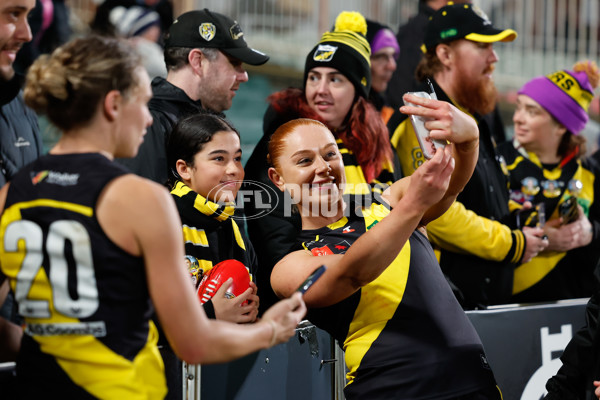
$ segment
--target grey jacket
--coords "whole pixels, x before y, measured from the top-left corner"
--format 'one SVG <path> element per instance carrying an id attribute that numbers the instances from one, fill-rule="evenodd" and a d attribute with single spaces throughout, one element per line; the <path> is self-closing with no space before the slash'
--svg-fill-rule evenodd
<path id="1" fill-rule="evenodd" d="M 38 158 L 42 153 L 43 146 L 37 116 L 33 111 L 25 105 L 22 95 L 21 86 L 22 77 L 16 75 L 10 82 L 0 82 L 0 188 L 22 167 Z"/>

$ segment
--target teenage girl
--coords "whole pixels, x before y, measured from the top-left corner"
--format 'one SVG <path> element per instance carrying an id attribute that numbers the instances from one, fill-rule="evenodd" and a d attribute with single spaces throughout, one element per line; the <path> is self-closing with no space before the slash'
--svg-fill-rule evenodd
<path id="1" fill-rule="evenodd" d="M 234 211 L 234 202 L 244 177 L 244 172 L 241 161 L 242 153 L 239 134 L 231 124 L 216 115 L 200 113 L 190 116 L 179 121 L 170 136 L 167 146 L 167 157 L 170 170 L 170 189 L 181 218 L 186 254 L 192 265 L 206 275 L 214 266 L 223 261 L 233 259 L 239 261 L 246 266 L 252 276 L 256 273 L 257 261 L 252 245 L 246 238 L 244 230 L 239 228 Z M 226 295 L 233 282 L 224 283 L 220 288 L 204 306 L 206 312 L 209 317 L 240 323 L 254 322 L 257 316 L 259 300 L 256 285 L 251 281 L 251 287 L 242 294 L 234 298 L 228 298 Z"/>

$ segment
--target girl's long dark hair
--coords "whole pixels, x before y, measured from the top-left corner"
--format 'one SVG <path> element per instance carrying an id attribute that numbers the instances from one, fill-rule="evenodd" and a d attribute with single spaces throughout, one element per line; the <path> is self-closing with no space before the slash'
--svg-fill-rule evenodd
<path id="1" fill-rule="evenodd" d="M 176 164 L 179 159 L 184 161 L 190 166 L 194 166 L 194 158 L 197 153 L 201 151 L 206 143 L 210 142 L 213 136 L 218 132 L 229 131 L 236 133 L 238 137 L 240 136 L 238 131 L 234 128 L 232 124 L 222 117 L 208 112 L 201 112 L 186 117 L 178 121 L 168 138 L 166 147 L 167 163 L 169 170 L 167 185 L 170 189 L 174 186 L 177 180 L 181 180 L 176 168 Z"/>

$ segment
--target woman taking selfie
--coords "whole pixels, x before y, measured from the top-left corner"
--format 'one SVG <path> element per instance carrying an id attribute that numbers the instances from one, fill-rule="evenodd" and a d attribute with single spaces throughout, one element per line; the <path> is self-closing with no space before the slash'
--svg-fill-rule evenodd
<path id="1" fill-rule="evenodd" d="M 352 195 L 348 200 L 342 194 L 346 179 L 343 160 L 335 138 L 325 125 L 313 120 L 299 119 L 284 124 L 274 133 L 269 143 L 269 176 L 278 188 L 297 200 L 297 208 L 302 220 L 302 230 L 293 251 L 275 265 L 271 278 L 272 287 L 280 297 L 288 296 L 317 266 L 326 265 L 327 271 L 305 295 L 309 320 L 332 335 L 344 350 L 349 382 L 344 391 L 345 399 L 398 398 L 446 399 L 501 399 L 479 338 L 454 296 L 440 269 L 427 238 L 418 229 L 439 216 L 450 206 L 473 172 L 478 152 L 478 131 L 473 120 L 447 103 L 407 95 L 406 100 L 423 107 L 402 107 L 402 112 L 433 118 L 426 125 L 433 138 L 452 141 L 443 150 L 439 150 L 411 176 L 398 181 L 384 192 L 381 203 L 359 204 Z"/>

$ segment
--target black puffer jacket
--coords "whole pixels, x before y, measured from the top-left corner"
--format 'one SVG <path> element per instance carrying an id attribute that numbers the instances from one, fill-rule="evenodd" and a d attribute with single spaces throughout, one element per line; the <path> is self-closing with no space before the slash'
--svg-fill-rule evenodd
<path id="1" fill-rule="evenodd" d="M 21 90 L 22 76 L 16 75 L 11 81 L 0 83 L 0 187 L 4 185 L 20 168 L 33 161 L 41 155 L 43 147 L 37 116 L 32 110 L 25 105 Z"/>

